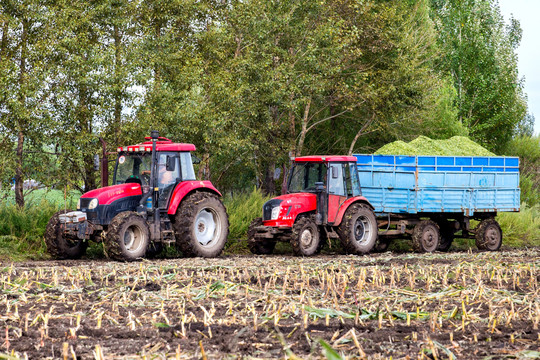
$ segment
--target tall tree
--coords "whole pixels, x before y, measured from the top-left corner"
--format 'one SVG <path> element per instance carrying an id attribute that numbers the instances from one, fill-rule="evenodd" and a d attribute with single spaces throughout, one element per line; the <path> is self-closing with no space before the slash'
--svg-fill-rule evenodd
<path id="1" fill-rule="evenodd" d="M 443 51 L 440 67 L 443 71 L 451 73 L 457 93 L 458 116 L 463 125 L 469 128 L 470 134 L 474 139 L 496 152 L 500 151 L 512 137 L 517 123 L 527 114 L 522 81 L 518 76 L 516 49 L 519 45 L 522 32 L 517 20 L 511 19 L 510 24 L 506 25 L 499 9 L 497 0 L 432 0 L 432 5 L 439 35 L 439 43 Z"/>

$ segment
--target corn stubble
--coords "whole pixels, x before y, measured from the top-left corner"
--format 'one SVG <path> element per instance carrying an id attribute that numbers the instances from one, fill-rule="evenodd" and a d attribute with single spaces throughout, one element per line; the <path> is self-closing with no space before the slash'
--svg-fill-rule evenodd
<path id="1" fill-rule="evenodd" d="M 223 358 L 249 357 L 253 358 L 432 359 L 481 359 L 489 356 L 520 357 L 538 354 L 540 343 L 540 249 L 526 251 L 412 255 L 326 256 L 311 258 L 276 257 L 233 257 L 217 259 L 181 259 L 133 263 L 89 262 L 52 262 L 13 264 L 0 268 L 0 323 L 2 327 L 2 356 L 9 358 L 117 359 L 126 358 L 154 359 Z"/>

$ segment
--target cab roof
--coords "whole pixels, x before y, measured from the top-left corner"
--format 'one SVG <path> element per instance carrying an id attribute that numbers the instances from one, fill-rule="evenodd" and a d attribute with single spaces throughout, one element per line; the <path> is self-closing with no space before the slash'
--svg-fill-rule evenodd
<path id="1" fill-rule="evenodd" d="M 355 162 L 357 161 L 356 157 L 352 156 L 327 155 L 313 155 L 311 156 L 307 156 L 297 157 L 293 160 L 296 162 Z"/>
<path id="2" fill-rule="evenodd" d="M 173 152 L 184 151 L 195 151 L 196 147 L 192 144 L 180 143 L 175 143 L 168 139 L 163 137 L 159 137 L 156 143 L 156 151 L 169 151 Z M 145 142 L 139 144 L 122 147 L 118 147 L 117 150 L 119 152 L 123 151 L 132 152 L 152 152 L 152 142 L 150 137 L 145 137 Z"/>

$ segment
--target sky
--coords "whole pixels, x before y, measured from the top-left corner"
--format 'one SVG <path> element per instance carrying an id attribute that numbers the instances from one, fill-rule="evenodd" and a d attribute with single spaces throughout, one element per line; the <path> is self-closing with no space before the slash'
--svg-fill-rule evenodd
<path id="1" fill-rule="evenodd" d="M 540 14 L 540 1 L 536 0 L 499 0 L 501 12 L 507 22 L 512 16 L 518 20 L 523 31 L 523 36 L 520 46 L 517 50 L 519 61 L 518 65 L 520 76 L 525 78 L 524 90 L 528 98 L 528 111 L 535 116 L 535 133 L 540 134 L 540 66 L 537 65 L 540 60 L 540 23 L 538 15 Z"/>

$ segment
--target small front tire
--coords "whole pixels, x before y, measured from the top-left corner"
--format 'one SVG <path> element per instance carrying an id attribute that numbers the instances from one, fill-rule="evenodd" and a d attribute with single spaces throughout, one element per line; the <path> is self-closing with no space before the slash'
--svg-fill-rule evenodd
<path id="1" fill-rule="evenodd" d="M 149 228 L 145 220 L 135 212 L 124 212 L 115 216 L 108 227 L 104 240 L 104 245 L 107 256 L 116 260 L 125 261 L 132 261 L 144 257 L 150 242 L 149 232 Z"/>
<path id="2" fill-rule="evenodd" d="M 318 227 L 312 219 L 308 217 L 301 217 L 294 223 L 292 230 L 292 235 L 290 241 L 294 254 L 298 256 L 311 256 L 317 253 L 320 249 L 320 241 L 321 239 Z"/>
<path id="3" fill-rule="evenodd" d="M 53 258 L 60 259 L 77 259 L 81 257 L 85 254 L 88 244 L 86 240 L 76 239 L 69 239 L 65 237 L 61 230 L 60 224 L 59 215 L 71 212 L 71 210 L 63 210 L 55 213 L 51 218 L 47 224 L 44 237 L 48 252 Z"/>

